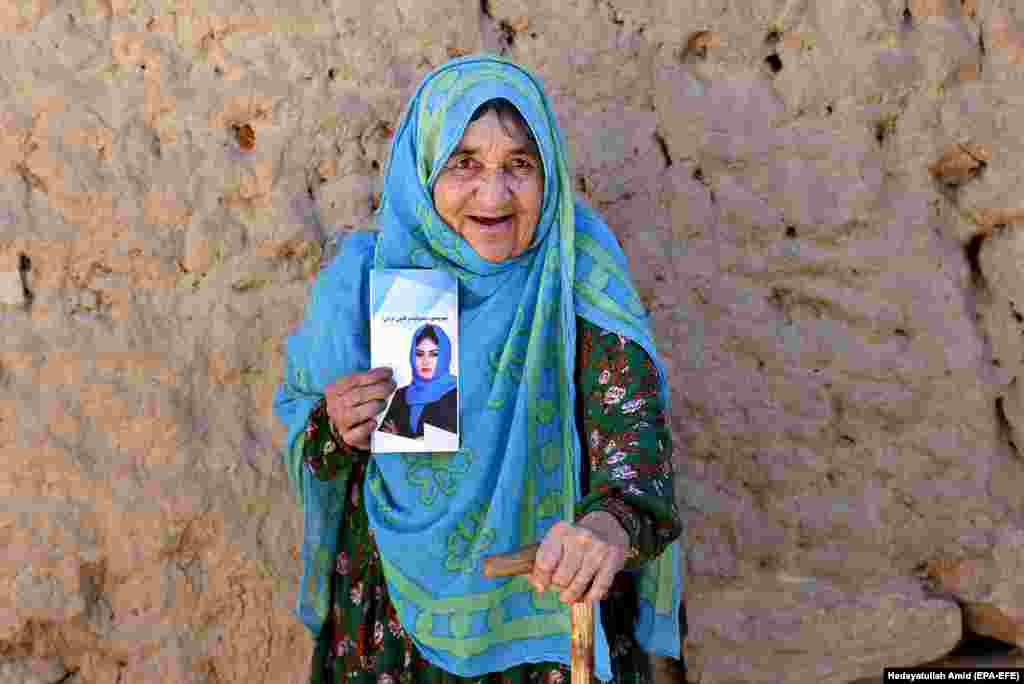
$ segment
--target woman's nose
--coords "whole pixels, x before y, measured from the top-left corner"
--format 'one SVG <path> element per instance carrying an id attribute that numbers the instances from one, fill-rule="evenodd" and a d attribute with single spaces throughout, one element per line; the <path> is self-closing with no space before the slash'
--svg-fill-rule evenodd
<path id="1" fill-rule="evenodd" d="M 489 170 L 483 173 L 478 185 L 477 192 L 478 196 L 485 206 L 490 206 L 497 207 L 508 201 L 512 194 L 507 176 L 503 169 L 499 168 L 497 169 Z"/>

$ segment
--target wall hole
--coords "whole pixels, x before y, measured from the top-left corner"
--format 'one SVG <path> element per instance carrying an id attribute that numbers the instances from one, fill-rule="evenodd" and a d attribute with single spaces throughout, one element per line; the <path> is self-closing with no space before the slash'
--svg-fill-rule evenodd
<path id="1" fill-rule="evenodd" d="M 884 122 L 876 122 L 875 127 L 875 136 L 876 140 L 880 145 L 884 143 L 887 134 L 886 125 Z"/>
<path id="2" fill-rule="evenodd" d="M 1011 644 L 975 633 L 965 628 L 962 640 L 948 656 L 953 657 L 965 656 L 975 658 L 980 657 L 1001 656 L 1014 653 L 1017 648 Z"/>
<path id="3" fill-rule="evenodd" d="M 34 293 L 29 289 L 26 275 L 31 269 L 31 260 L 25 253 L 19 253 L 18 264 L 18 268 L 20 272 L 21 278 L 23 296 L 28 306 L 31 306 L 34 298 Z"/>
<path id="4" fill-rule="evenodd" d="M 797 237 L 797 232 L 795 226 L 790 225 L 785 228 L 785 234 L 787 238 L 793 238 Z"/>
<path id="5" fill-rule="evenodd" d="M 970 267 L 972 280 L 976 287 L 983 285 L 984 279 L 980 264 L 979 256 L 981 247 L 986 235 L 978 234 L 973 236 L 964 249 L 966 258 Z"/>
<path id="6" fill-rule="evenodd" d="M 773 286 L 767 300 L 776 310 L 784 311 L 787 303 L 792 294 L 792 290 L 788 288 L 777 286 Z"/>
<path id="7" fill-rule="evenodd" d="M 506 21 L 502 20 L 499 24 L 498 28 L 502 35 L 504 42 L 510 48 L 514 43 L 516 35 L 516 31 Z"/>
<path id="8" fill-rule="evenodd" d="M 666 141 L 659 131 L 655 131 L 654 136 L 663 157 L 664 163 L 666 168 L 671 167 L 673 163 L 673 160 Z"/>
<path id="9" fill-rule="evenodd" d="M 765 62 L 773 72 L 777 74 L 783 67 L 782 61 L 778 54 L 774 53 L 765 58 Z"/>
<path id="10" fill-rule="evenodd" d="M 56 682 L 56 684 L 65 684 L 73 679 L 78 674 L 79 670 L 75 669 L 76 670 L 69 670 L 66 675 Z"/>
<path id="11" fill-rule="evenodd" d="M 766 44 L 771 45 L 777 44 L 780 40 L 781 36 L 779 31 L 775 30 L 771 30 L 766 36 L 765 41 Z"/>
<path id="12" fill-rule="evenodd" d="M 1005 411 L 1004 402 L 1004 397 L 996 397 L 996 404 L 997 422 L 1001 432 L 1005 437 L 1010 447 L 1016 451 L 1017 447 L 1012 437 L 1013 433 L 1012 428 Z"/>

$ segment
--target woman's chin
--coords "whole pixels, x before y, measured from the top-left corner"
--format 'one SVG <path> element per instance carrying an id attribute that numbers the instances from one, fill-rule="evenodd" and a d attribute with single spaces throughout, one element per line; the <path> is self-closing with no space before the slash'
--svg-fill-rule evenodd
<path id="1" fill-rule="evenodd" d="M 494 263 L 499 263 L 516 256 L 522 252 L 517 237 L 519 233 L 513 230 L 493 230 L 476 228 L 462 233 L 473 249 L 482 259 Z"/>

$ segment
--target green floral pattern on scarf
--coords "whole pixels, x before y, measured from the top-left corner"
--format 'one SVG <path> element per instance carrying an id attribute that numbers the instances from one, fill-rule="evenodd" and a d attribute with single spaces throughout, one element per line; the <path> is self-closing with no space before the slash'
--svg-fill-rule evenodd
<path id="1" fill-rule="evenodd" d="M 469 471 L 473 462 L 471 449 L 463 448 L 456 452 L 450 453 L 407 453 L 400 456 L 407 467 L 406 474 L 407 481 L 412 485 L 419 488 L 419 499 L 426 506 L 432 506 L 440 494 L 450 497 L 454 494 L 460 477 Z"/>
<path id="2" fill-rule="evenodd" d="M 481 557 L 488 552 L 496 537 L 496 533 L 494 529 L 484 525 L 487 509 L 486 504 L 479 509 L 468 513 L 461 522 L 457 523 L 456 528 L 447 538 L 447 555 L 445 561 L 445 567 L 450 570 L 464 573 L 473 572 L 481 572 Z"/>

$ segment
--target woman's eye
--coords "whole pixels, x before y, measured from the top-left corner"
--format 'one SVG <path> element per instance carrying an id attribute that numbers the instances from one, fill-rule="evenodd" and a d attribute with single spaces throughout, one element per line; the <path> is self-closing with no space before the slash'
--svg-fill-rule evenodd
<path id="1" fill-rule="evenodd" d="M 511 161 L 511 172 L 522 176 L 523 175 L 534 173 L 537 167 L 536 163 L 532 160 L 528 158 L 518 158 Z"/>
<path id="2" fill-rule="evenodd" d="M 471 169 L 473 164 L 473 160 L 467 157 L 462 157 L 453 160 L 449 165 L 450 168 L 460 170 L 466 170 Z"/>

